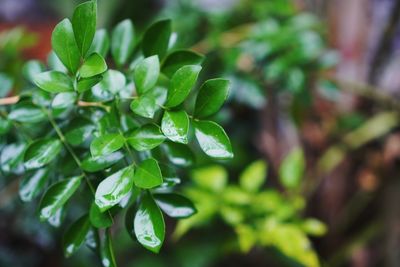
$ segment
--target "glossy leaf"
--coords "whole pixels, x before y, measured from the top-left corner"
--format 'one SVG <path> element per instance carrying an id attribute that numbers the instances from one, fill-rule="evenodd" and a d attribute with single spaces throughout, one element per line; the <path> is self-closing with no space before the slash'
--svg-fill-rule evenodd
<path id="1" fill-rule="evenodd" d="M 75 38 L 72 24 L 68 19 L 64 19 L 59 23 L 56 26 L 53 31 L 52 36 L 51 43 L 52 41 L 52 47 L 57 56 L 66 68 L 72 73 L 76 73 L 77 70 L 80 64 L 80 53 Z"/>
<path id="2" fill-rule="evenodd" d="M 32 173 L 25 176 L 21 182 L 19 188 L 19 195 L 22 201 L 27 202 L 29 202 L 39 195 L 39 194 L 44 188 L 47 181 L 49 177 L 49 173 L 48 169 L 42 168 L 43 169 L 39 169 Z"/>
<path id="3" fill-rule="evenodd" d="M 201 87 L 198 95 L 196 101 L 194 115 L 195 117 L 202 118 L 210 116 L 217 112 L 221 107 L 224 103 L 228 96 L 229 92 L 229 81 L 224 79 L 212 79 L 205 82 Z"/>
<path id="4" fill-rule="evenodd" d="M 130 145 L 138 151 L 143 151 L 152 149 L 160 145 L 160 144 L 164 142 L 165 138 L 165 137 L 161 132 L 160 128 L 157 125 L 153 124 L 147 124 L 136 130 L 129 136 L 127 140 Z"/>
<path id="5" fill-rule="evenodd" d="M 91 89 L 94 86 L 100 82 L 104 78 L 100 75 L 99 75 L 88 78 L 80 78 L 77 84 L 77 91 L 81 93 Z"/>
<path id="6" fill-rule="evenodd" d="M 156 111 L 160 109 L 160 108 L 156 102 L 156 99 L 153 97 L 145 95 L 133 100 L 131 103 L 130 108 L 134 113 L 145 118 L 150 118 L 151 120 L 154 116 Z"/>
<path id="7" fill-rule="evenodd" d="M 96 31 L 97 13 L 97 5 L 96 1 L 88 1 L 77 6 L 73 14 L 72 20 L 72 24 L 76 42 L 82 57 L 86 56 L 87 52 L 91 46 Z"/>
<path id="8" fill-rule="evenodd" d="M 154 55 L 158 55 L 161 60 L 164 57 L 168 49 L 170 38 L 172 32 L 171 25 L 171 20 L 161 20 L 151 25 L 146 31 L 143 37 L 142 46 L 143 52 L 146 57 Z"/>
<path id="9" fill-rule="evenodd" d="M 64 73 L 57 71 L 50 71 L 46 72 L 40 73 L 34 76 L 34 83 L 41 89 L 51 93 L 56 93 L 72 91 L 74 90 L 73 84 L 70 78 Z"/>
<path id="10" fill-rule="evenodd" d="M 42 62 L 41 62 L 37 60 L 30 60 L 24 64 L 22 71 L 24 76 L 28 81 L 34 83 L 34 78 L 36 75 L 45 71 L 45 67 Z"/>
<path id="11" fill-rule="evenodd" d="M 94 158 L 90 156 L 84 159 L 82 162 L 81 166 L 84 171 L 91 172 L 96 172 L 108 168 L 116 163 L 121 160 L 124 156 L 121 152 L 116 152 L 111 154 Z"/>
<path id="12" fill-rule="evenodd" d="M 62 244 L 65 257 L 69 257 L 77 251 L 81 246 L 84 243 L 85 239 L 89 232 L 91 224 L 90 223 L 88 215 L 86 214 L 81 217 L 71 225 L 69 227 L 65 233 L 64 234 Z"/>
<path id="13" fill-rule="evenodd" d="M 66 212 L 64 207 L 61 207 L 61 208 L 57 210 L 53 216 L 48 219 L 47 220 L 47 221 L 51 226 L 56 227 L 60 227 L 65 217 Z"/>
<path id="14" fill-rule="evenodd" d="M 189 142 L 187 137 L 189 129 L 189 117 L 183 109 L 179 111 L 165 111 L 163 116 L 161 125 L 161 129 L 165 136 L 172 141 L 175 142 L 186 144 Z"/>
<path id="15" fill-rule="evenodd" d="M 165 152 L 165 154 L 170 162 L 175 165 L 183 167 L 187 167 L 193 164 L 195 160 L 195 157 L 193 152 L 192 152 L 188 146 L 182 144 L 170 142 L 165 142 L 163 145 L 163 149 Z"/>
<path id="16" fill-rule="evenodd" d="M 104 73 L 107 69 L 107 65 L 103 57 L 97 53 L 93 53 L 87 58 L 81 67 L 79 72 L 81 77 L 83 78 L 87 78 L 95 76 Z"/>
<path id="17" fill-rule="evenodd" d="M 62 147 L 62 143 L 57 139 L 50 138 L 48 139 L 41 139 L 36 141 L 29 145 L 29 146 L 25 152 L 24 159 L 24 164 L 25 168 L 29 169 L 33 169 L 42 167 L 50 162 L 56 158 L 60 152 Z"/>
<path id="18" fill-rule="evenodd" d="M 54 184 L 50 187 L 48 189 L 43 196 L 39 207 L 40 215 L 40 219 L 43 220 L 49 219 L 54 216 L 71 197 L 79 187 L 83 176 L 75 176 L 77 177 L 72 177 L 58 182 Z"/>
<path id="19" fill-rule="evenodd" d="M 67 130 L 65 133 L 65 137 L 67 142 L 72 145 L 78 145 L 82 143 L 90 137 L 95 129 L 95 126 L 88 120 L 81 118 L 80 118 L 73 120 L 68 126 Z"/>
<path id="20" fill-rule="evenodd" d="M 267 173 L 267 167 L 266 163 L 262 160 L 258 160 L 258 161 L 251 163 L 241 174 L 239 178 L 240 186 L 247 191 L 250 192 L 254 193 L 258 191 L 265 182 Z"/>
<path id="21" fill-rule="evenodd" d="M 294 148 L 285 158 L 281 164 L 279 171 L 280 180 L 285 187 L 290 189 L 294 189 L 299 186 L 304 174 L 305 168 L 305 160 L 303 152 L 300 148 Z"/>
<path id="22" fill-rule="evenodd" d="M 26 147 L 26 145 L 22 143 L 12 143 L 2 147 L 0 158 L 0 165 L 1 169 L 5 172 L 11 172 L 17 170 L 17 168 L 21 163 L 23 161 L 23 157 Z"/>
<path id="23" fill-rule="evenodd" d="M 164 241 L 165 235 L 165 225 L 162 213 L 152 197 L 149 193 L 145 193 L 142 198 L 139 208 L 136 214 L 134 220 L 134 228 L 135 234 L 138 240 L 144 247 L 153 252 L 158 253 Z"/>
<path id="24" fill-rule="evenodd" d="M 73 106 L 77 99 L 77 94 L 74 92 L 62 92 L 64 93 L 60 93 L 55 96 L 51 104 L 51 107 L 53 108 L 53 112 L 54 114 L 54 110 L 61 110 L 66 109 Z"/>
<path id="25" fill-rule="evenodd" d="M 135 43 L 134 34 L 134 28 L 132 23 L 128 18 L 118 24 L 114 29 L 112 33 L 112 37 L 111 48 L 112 55 L 117 65 L 122 66 L 127 62 L 131 55 L 133 51 Z"/>
<path id="26" fill-rule="evenodd" d="M 93 226 L 97 228 L 106 228 L 112 226 L 113 222 L 113 221 L 110 216 L 111 216 L 109 212 L 106 211 L 102 213 L 98 206 L 94 203 L 91 205 L 90 212 L 90 221 Z"/>
<path id="27" fill-rule="evenodd" d="M 158 186 L 162 184 L 163 180 L 160 168 L 157 161 L 155 159 L 149 158 L 140 163 L 137 168 L 134 177 L 134 182 L 137 187 L 147 189 L 153 188 Z"/>
<path id="28" fill-rule="evenodd" d="M 102 181 L 98 186 L 95 195 L 95 203 L 99 208 L 102 213 L 120 202 L 123 198 L 129 194 L 131 190 L 133 185 L 133 181 L 134 169 L 131 165 L 113 174 Z"/>
<path id="29" fill-rule="evenodd" d="M 177 194 L 169 193 L 167 194 L 155 194 L 154 197 L 157 203 L 161 210 L 169 216 L 173 218 L 186 218 L 191 216 L 197 212 L 197 211 L 193 204 L 190 200 L 183 196 Z"/>
<path id="30" fill-rule="evenodd" d="M 107 230 L 105 234 L 103 239 L 101 241 L 100 252 L 101 260 L 103 267 L 117 267 L 111 238 L 111 234 L 109 230 Z"/>
<path id="31" fill-rule="evenodd" d="M 228 159 L 233 157 L 233 153 L 230 141 L 223 128 L 216 123 L 211 121 L 194 121 L 193 124 L 194 125 L 196 138 L 202 150 L 209 156 L 213 158 L 220 159 Z"/>
<path id="32" fill-rule="evenodd" d="M 100 54 L 105 59 L 107 55 L 110 47 L 110 38 L 106 30 L 104 29 L 100 29 L 96 31 L 92 44 L 87 54 L 97 53 Z"/>
<path id="33" fill-rule="evenodd" d="M 158 56 L 153 56 L 146 58 L 139 62 L 136 66 L 134 70 L 134 80 L 136 88 L 138 95 L 142 95 L 142 94 L 155 86 L 157 82 L 160 70 L 160 65 L 159 61 Z"/>
<path id="34" fill-rule="evenodd" d="M 68 71 L 68 70 L 61 61 L 57 55 L 54 51 L 53 49 L 49 54 L 47 59 L 47 63 L 50 69 L 54 70 L 55 71 L 59 71 L 65 73 L 69 72 Z"/>
<path id="35" fill-rule="evenodd" d="M 16 105 L 15 109 L 14 109 L 9 113 L 8 118 L 11 120 L 23 123 L 36 123 L 44 120 L 48 117 L 47 116 L 40 108 L 36 106 L 31 104 L 22 103 L 17 105 Z"/>
<path id="36" fill-rule="evenodd" d="M 173 52 L 167 56 L 163 64 L 161 69 L 163 73 L 169 77 L 173 77 L 171 76 L 180 68 L 186 65 L 199 65 L 203 62 L 204 58 L 205 57 L 195 52 L 187 50 L 179 50 L 174 52 Z"/>
<path id="37" fill-rule="evenodd" d="M 123 136 L 119 134 L 115 133 L 111 134 L 105 134 L 98 137 L 93 140 L 90 146 L 90 150 L 93 157 L 104 156 L 108 155 L 118 150 L 123 147 L 125 141 Z"/>
<path id="38" fill-rule="evenodd" d="M 116 94 L 122 90 L 125 87 L 126 83 L 126 79 L 124 75 L 120 72 L 115 70 L 110 69 L 103 75 L 103 79 L 102 80 L 97 86 L 99 86 L 102 90 L 110 92 L 114 94 Z"/>
<path id="39" fill-rule="evenodd" d="M 169 89 L 168 90 L 167 100 L 165 104 L 168 107 L 174 107 L 182 103 L 186 99 L 190 92 L 192 88 L 195 84 L 198 76 L 202 66 L 192 65 L 188 65 L 181 68 L 172 76 Z"/>
<path id="40" fill-rule="evenodd" d="M 43 90 L 34 90 L 32 93 L 32 103 L 38 107 L 42 107 L 49 108 L 53 99 L 53 95 L 50 93 Z"/>

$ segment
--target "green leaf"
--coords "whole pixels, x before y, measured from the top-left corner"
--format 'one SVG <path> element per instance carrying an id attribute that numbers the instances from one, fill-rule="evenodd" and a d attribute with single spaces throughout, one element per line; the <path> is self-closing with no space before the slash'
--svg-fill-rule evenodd
<path id="1" fill-rule="evenodd" d="M 80 64 L 80 54 L 79 49 L 75 40 L 72 24 L 68 19 L 64 19 L 58 24 L 56 26 L 53 31 L 52 36 L 52 47 L 57 56 L 63 64 L 71 73 L 75 74 Z"/>
<path id="2" fill-rule="evenodd" d="M 62 143 L 58 139 L 50 138 L 40 139 L 30 144 L 26 151 L 24 155 L 24 165 L 26 169 L 33 169 L 42 167 L 49 163 L 57 157 L 60 152 L 62 147 Z"/>
<path id="3" fill-rule="evenodd" d="M 101 212 L 98 206 L 94 203 L 92 203 L 90 210 L 90 221 L 93 226 L 97 228 L 106 228 L 112 226 L 113 222 L 112 218 L 110 216 L 109 212 Z"/>
<path id="4" fill-rule="evenodd" d="M 198 95 L 196 101 L 194 115 L 195 117 L 202 118 L 212 115 L 218 111 L 221 107 L 227 98 L 229 93 L 229 86 L 230 84 L 228 80 L 222 79 L 212 79 L 205 82 L 201 87 Z"/>
<path id="5" fill-rule="evenodd" d="M 161 71 L 166 75 L 170 77 L 180 68 L 186 65 L 199 65 L 203 62 L 204 58 L 202 55 L 192 51 L 186 50 L 179 50 L 173 52 L 167 56 L 162 65 Z"/>
<path id="6" fill-rule="evenodd" d="M 13 78 L 8 74 L 2 73 L 0 71 L 0 85 L 1 83 L 0 92 L 0 97 L 7 97 L 10 93 L 13 88 L 14 83 L 15 83 Z"/>
<path id="7" fill-rule="evenodd" d="M 83 176 L 75 176 L 77 177 L 72 177 L 58 182 L 50 186 L 43 196 L 43 197 L 39 206 L 40 216 L 40 220 L 47 220 L 56 215 L 56 214 L 71 197 L 79 187 Z"/>
<path id="8" fill-rule="evenodd" d="M 77 94 L 74 92 L 62 92 L 64 93 L 60 93 L 55 96 L 51 104 L 51 106 L 53 109 L 53 114 L 55 110 L 63 110 L 73 106 L 77 99 Z"/>
<path id="9" fill-rule="evenodd" d="M 157 161 L 155 159 L 149 158 L 140 163 L 136 170 L 134 177 L 134 182 L 137 187 L 147 189 L 153 188 L 158 186 L 162 184 L 163 180 L 160 168 Z"/>
<path id="10" fill-rule="evenodd" d="M 85 214 L 76 221 L 71 225 L 69 227 L 64 234 L 62 243 L 64 254 L 65 257 L 69 257 L 77 251 L 81 246 L 84 242 L 86 237 L 89 232 L 91 224 L 90 223 L 89 218 L 87 214 Z"/>
<path id="11" fill-rule="evenodd" d="M 26 147 L 26 145 L 22 143 L 12 143 L 2 147 L 0 159 L 0 168 L 5 172 L 9 172 L 16 171 L 19 165 L 21 164 Z"/>
<path id="12" fill-rule="evenodd" d="M 302 222 L 301 227 L 306 233 L 312 236 L 316 236 L 317 237 L 325 235 L 326 231 L 327 233 L 327 228 L 325 224 L 322 222 L 316 219 L 312 218 L 309 218 Z"/>
<path id="13" fill-rule="evenodd" d="M 64 72 L 62 73 L 67 73 L 68 71 L 68 70 L 61 61 L 54 51 L 53 49 L 49 54 L 47 59 L 47 63 L 50 69 L 57 71 Z"/>
<path id="14" fill-rule="evenodd" d="M 281 183 L 288 189 L 293 189 L 297 188 L 300 184 L 304 174 L 305 168 L 305 160 L 303 152 L 300 148 L 294 148 L 285 158 L 281 164 L 279 171 Z"/>
<path id="15" fill-rule="evenodd" d="M 61 208 L 57 210 L 53 216 L 46 220 L 51 226 L 55 227 L 59 227 L 61 225 L 63 220 L 64 220 L 66 212 L 65 211 L 64 207 L 61 207 Z"/>
<path id="16" fill-rule="evenodd" d="M 164 105 L 164 104 L 166 100 L 168 91 L 165 87 L 157 86 L 151 90 L 146 93 L 145 96 L 147 96 L 151 98 L 154 98 L 157 104 L 160 106 Z"/>
<path id="17" fill-rule="evenodd" d="M 182 144 L 170 142 L 165 142 L 163 145 L 163 149 L 169 161 L 175 165 L 183 167 L 187 167 L 193 164 L 195 160 L 195 157 L 193 153 L 188 146 Z"/>
<path id="18" fill-rule="evenodd" d="M 111 133 L 113 134 L 105 134 L 98 137 L 93 140 L 90 146 L 90 150 L 93 157 L 104 156 L 105 156 L 114 152 L 118 150 L 123 147 L 125 141 L 123 136 L 119 134 L 115 133 Z"/>
<path id="19" fill-rule="evenodd" d="M 139 208 L 136 214 L 134 220 L 134 228 L 135 234 L 138 240 L 144 247 L 153 252 L 158 253 L 164 241 L 165 235 L 165 225 L 162 213 L 152 197 L 149 193 L 145 193 L 142 198 Z"/>
<path id="20" fill-rule="evenodd" d="M 11 127 L 12 125 L 11 121 L 8 120 L 4 118 L 0 117 L 0 135 L 3 135 L 7 133 Z"/>
<path id="21" fill-rule="evenodd" d="M 191 216 L 197 212 L 197 211 L 193 204 L 190 200 L 183 196 L 177 194 L 169 193 L 164 194 L 155 194 L 154 197 L 157 203 L 161 210 L 169 216 L 173 218 L 187 218 Z"/>
<path id="22" fill-rule="evenodd" d="M 129 194 L 132 188 L 133 184 L 134 169 L 131 165 L 113 174 L 102 181 L 98 186 L 95 195 L 95 203 L 100 208 L 101 213 L 117 204 L 125 197 Z"/>
<path id="23" fill-rule="evenodd" d="M 99 75 L 88 78 L 80 78 L 77 84 L 77 91 L 80 93 L 84 92 L 90 89 L 101 81 L 102 81 L 103 77 L 102 75 Z"/>
<path id="24" fill-rule="evenodd" d="M 165 111 L 162 119 L 161 128 L 162 131 L 167 138 L 174 142 L 185 144 L 189 143 L 187 137 L 189 129 L 189 117 L 183 109 L 179 111 Z"/>
<path id="25" fill-rule="evenodd" d="M 129 136 L 127 140 L 130 145 L 135 149 L 138 151 L 143 151 L 152 149 L 158 146 L 165 141 L 165 137 L 161 132 L 160 128 L 157 125 L 153 124 L 147 124 L 138 129 L 137 129 Z"/>
<path id="26" fill-rule="evenodd" d="M 161 20 L 151 25 L 146 31 L 143 37 L 142 46 L 143 54 L 147 57 L 155 55 L 158 55 L 161 60 L 164 57 L 168 49 L 170 37 L 172 32 L 171 25 L 171 20 Z"/>
<path id="27" fill-rule="evenodd" d="M 53 95 L 50 93 L 43 90 L 34 90 L 32 93 L 32 103 L 37 106 L 39 107 L 43 107 L 47 108 L 50 107 L 51 103 L 53 99 Z"/>
<path id="28" fill-rule="evenodd" d="M 231 146 L 230 141 L 223 128 L 216 123 L 211 121 L 193 121 L 193 126 L 194 124 L 196 138 L 199 144 L 201 149 L 209 156 L 213 158 L 220 159 L 228 159 L 233 157 L 232 147 Z"/>
<path id="29" fill-rule="evenodd" d="M 100 253 L 102 265 L 105 267 L 117 267 L 117 265 L 115 259 L 111 237 L 111 231 L 107 230 L 105 234 L 103 239 L 101 240 Z"/>
<path id="30" fill-rule="evenodd" d="M 46 119 L 47 117 L 45 113 L 38 107 L 34 105 L 25 103 L 20 103 L 22 104 L 17 104 L 13 110 L 9 113 L 8 118 L 9 119 L 13 121 L 15 121 L 23 123 L 37 123 Z"/>
<path id="31" fill-rule="evenodd" d="M 34 76 L 34 83 L 40 88 L 45 91 L 52 93 L 58 93 L 63 92 L 74 91 L 73 83 L 72 82 L 70 78 L 64 73 L 57 71 L 49 71 L 41 73 L 40 73 Z"/>
<path id="32" fill-rule="evenodd" d="M 132 22 L 128 19 L 121 22 L 116 26 L 112 32 L 112 36 L 111 49 L 112 55 L 117 65 L 121 66 L 125 64 L 132 54 L 134 47 L 135 43 L 134 34 L 134 28 Z"/>
<path id="33" fill-rule="evenodd" d="M 19 195 L 22 201 L 27 202 L 29 202 L 39 195 L 39 194 L 44 188 L 47 181 L 49 177 L 49 173 L 48 169 L 44 168 L 37 170 L 33 173 L 26 175 L 19 185 Z"/>
<path id="34" fill-rule="evenodd" d="M 123 153 L 119 152 L 116 152 L 111 154 L 94 158 L 89 155 L 89 157 L 85 158 L 82 162 L 81 166 L 84 171 L 91 172 L 96 172 L 108 168 L 113 165 L 119 161 L 124 157 Z"/>
<path id="35" fill-rule="evenodd" d="M 88 1 L 77 6 L 73 14 L 72 23 L 74 33 L 77 45 L 79 49 L 80 53 L 83 58 L 86 56 L 87 52 L 91 46 L 96 31 L 97 13 L 97 5 L 96 1 Z"/>
<path id="36" fill-rule="evenodd" d="M 87 58 L 83 64 L 80 69 L 80 76 L 83 78 L 87 78 L 95 76 L 104 73 L 107 69 L 107 65 L 104 59 L 101 55 L 97 53 L 93 53 Z"/>
<path id="37" fill-rule="evenodd" d="M 75 119 L 69 124 L 67 129 L 65 133 L 65 138 L 68 143 L 75 146 L 81 144 L 90 137 L 95 129 L 95 127 L 89 120 L 82 118 L 79 118 Z"/>
<path id="38" fill-rule="evenodd" d="M 104 58 L 106 58 L 110 47 L 110 38 L 106 30 L 105 29 L 101 29 L 96 31 L 92 44 L 87 54 L 97 53 L 101 55 Z"/>
<path id="39" fill-rule="evenodd" d="M 136 114 L 143 117 L 152 119 L 153 118 L 156 111 L 160 109 L 160 108 L 156 102 L 156 99 L 152 97 L 147 95 L 143 95 L 138 98 L 133 100 L 130 105 L 130 109 Z"/>
<path id="40" fill-rule="evenodd" d="M 116 94 L 124 88 L 126 84 L 126 79 L 124 75 L 120 72 L 115 70 L 109 69 L 103 76 L 102 80 L 98 85 L 102 90 L 112 92 L 110 93 Z"/>
<path id="41" fill-rule="evenodd" d="M 228 181 L 228 172 L 224 167 L 217 165 L 208 166 L 199 168 L 192 170 L 191 174 L 192 178 L 196 184 L 202 188 L 216 193 L 220 193 L 226 188 Z"/>
<path id="42" fill-rule="evenodd" d="M 174 107 L 182 103 L 186 99 L 190 92 L 192 88 L 195 84 L 198 76 L 202 66 L 192 65 L 188 65 L 181 68 L 172 76 L 169 89 L 168 91 L 167 100 L 165 105 L 168 107 Z"/>
<path id="43" fill-rule="evenodd" d="M 142 94 L 155 86 L 157 82 L 160 70 L 160 65 L 159 61 L 158 56 L 153 56 L 146 58 L 139 62 L 136 66 L 134 70 L 134 80 L 136 88 L 138 95 L 142 95 Z"/>
<path id="44" fill-rule="evenodd" d="M 41 62 L 37 60 L 29 60 L 29 61 L 25 63 L 23 67 L 22 72 L 25 78 L 29 81 L 33 83 L 34 82 L 34 78 L 36 75 L 45 71 L 45 67 L 42 62 Z"/>
<path id="45" fill-rule="evenodd" d="M 265 182 L 267 174 L 267 167 L 266 163 L 262 160 L 258 160 L 250 164 L 241 174 L 239 179 L 240 185 L 242 188 L 249 192 L 255 193 L 255 192 L 259 191 L 261 187 Z"/>

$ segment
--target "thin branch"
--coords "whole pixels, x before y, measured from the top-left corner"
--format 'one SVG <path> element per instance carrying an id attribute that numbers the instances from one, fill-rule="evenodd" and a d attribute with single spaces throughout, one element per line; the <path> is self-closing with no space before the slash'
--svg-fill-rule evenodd
<path id="1" fill-rule="evenodd" d="M 13 97 L 1 98 L 0 99 L 0 106 L 5 105 L 12 105 L 18 103 L 20 99 L 20 96 L 11 96 Z"/>
<path id="2" fill-rule="evenodd" d="M 101 102 L 92 102 L 78 101 L 78 106 L 81 107 L 97 107 L 102 108 L 106 110 L 108 112 L 110 111 L 110 107 L 106 105 L 105 105 Z"/>
<path id="3" fill-rule="evenodd" d="M 94 198 L 95 196 L 95 190 L 88 176 L 84 170 L 82 168 L 82 164 L 79 158 L 67 142 L 65 137 L 61 130 L 58 126 L 54 119 L 49 111 L 43 108 L 43 111 L 47 114 L 49 121 L 56 132 L 60 140 L 64 145 L 73 158 L 76 163 L 80 169 L 82 173 L 82 174 L 85 178 L 86 182 L 90 189 L 93 195 Z M 113 220 L 111 213 L 108 210 L 108 214 L 111 220 L 112 222 Z"/>

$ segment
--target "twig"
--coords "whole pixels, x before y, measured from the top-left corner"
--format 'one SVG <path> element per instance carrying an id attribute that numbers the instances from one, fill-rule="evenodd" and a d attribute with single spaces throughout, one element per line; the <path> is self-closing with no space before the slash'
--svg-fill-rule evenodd
<path id="1" fill-rule="evenodd" d="M 13 97 L 1 98 L 0 99 L 0 106 L 5 105 L 12 105 L 18 103 L 19 99 L 20 101 L 20 96 L 11 96 Z"/>
<path id="2" fill-rule="evenodd" d="M 65 137 L 55 121 L 49 111 L 43 108 L 43 111 L 47 114 L 49 121 L 56 132 L 60 140 L 66 148 L 71 155 L 81 171 L 83 176 L 84 176 L 87 184 L 94 197 L 95 197 L 95 190 L 88 176 L 84 170 L 82 168 L 82 164 L 80 160 L 73 150 L 67 142 Z M 111 220 L 112 222 L 113 220 L 111 213 L 108 210 L 108 214 Z"/>

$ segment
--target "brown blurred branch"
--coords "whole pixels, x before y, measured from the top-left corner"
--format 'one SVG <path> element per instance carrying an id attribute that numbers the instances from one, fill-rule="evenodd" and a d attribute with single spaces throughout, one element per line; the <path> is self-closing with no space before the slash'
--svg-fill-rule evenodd
<path id="1" fill-rule="evenodd" d="M 3 105 L 11 105 L 15 104 L 20 100 L 20 96 L 11 96 L 13 97 L 1 98 L 0 99 L 0 106 Z"/>

